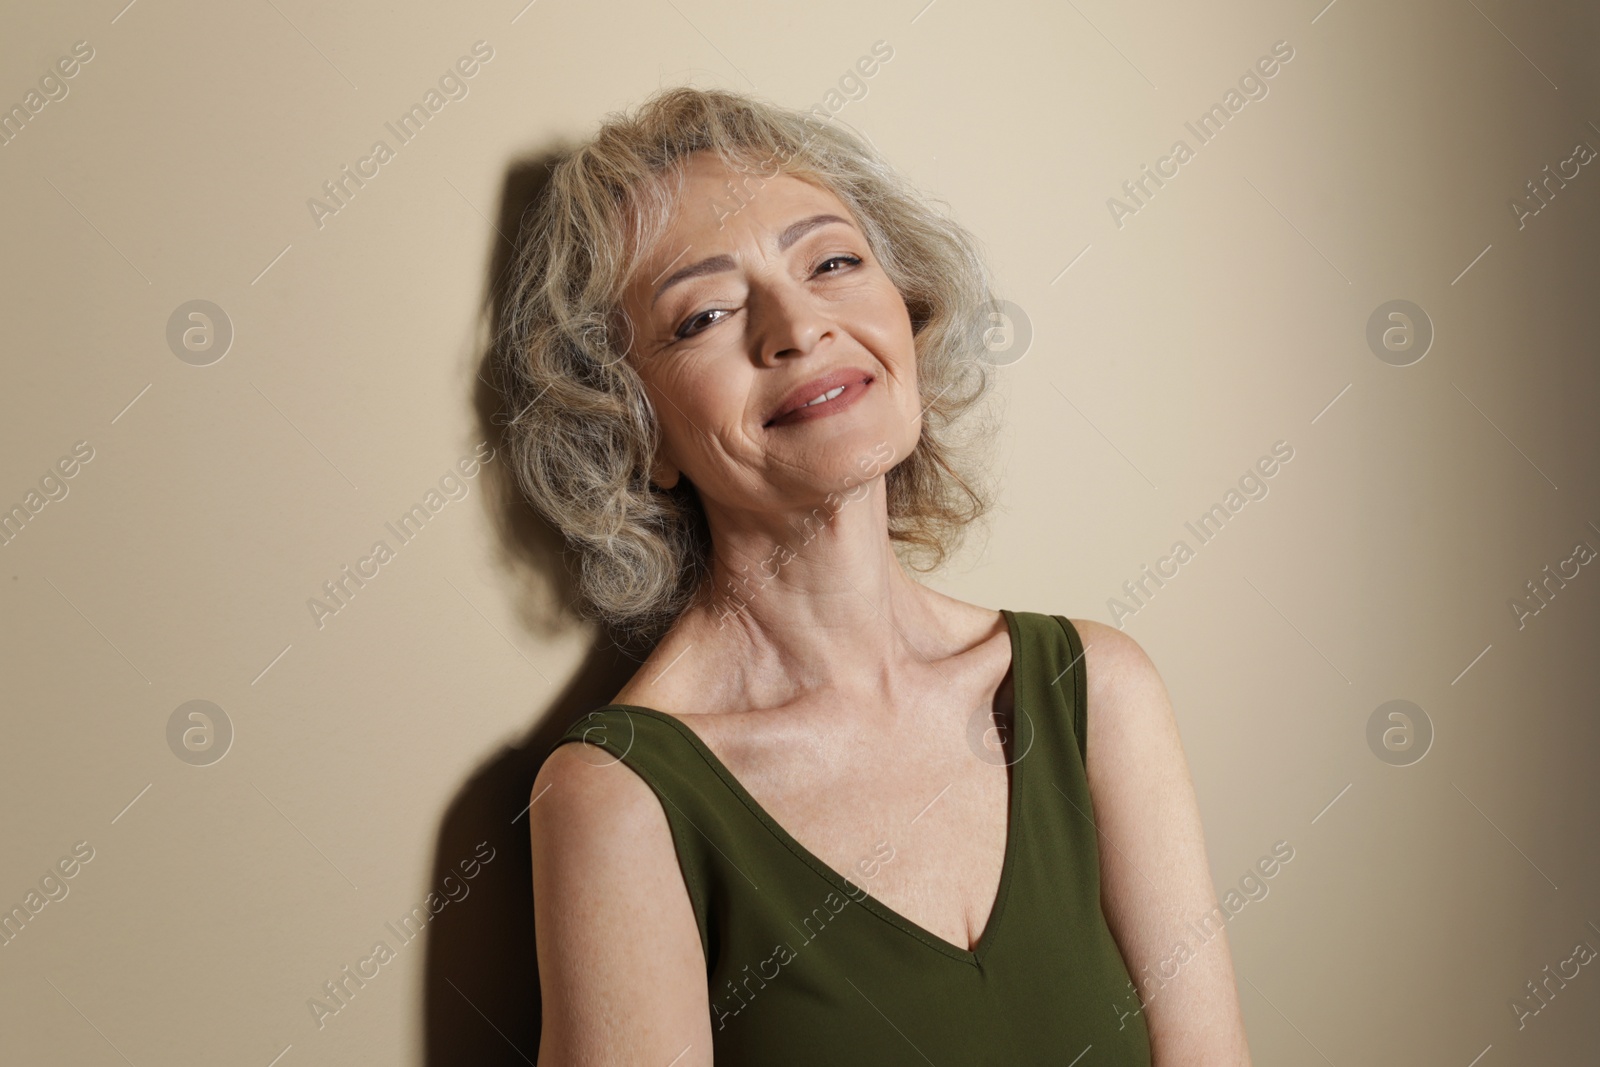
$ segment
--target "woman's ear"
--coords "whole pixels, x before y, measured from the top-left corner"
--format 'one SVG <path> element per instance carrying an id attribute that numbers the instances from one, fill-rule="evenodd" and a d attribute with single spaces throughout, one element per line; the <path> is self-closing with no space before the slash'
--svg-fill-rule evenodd
<path id="1" fill-rule="evenodd" d="M 651 482 L 659 488 L 666 490 L 674 489 L 679 482 L 680 474 L 677 468 L 663 458 L 658 458 L 651 474 Z"/>

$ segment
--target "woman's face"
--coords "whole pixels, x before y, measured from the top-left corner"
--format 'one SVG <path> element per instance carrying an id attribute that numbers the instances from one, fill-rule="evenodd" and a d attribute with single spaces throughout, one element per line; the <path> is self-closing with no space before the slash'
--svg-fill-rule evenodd
<path id="1" fill-rule="evenodd" d="M 662 446 L 654 479 L 669 488 L 681 473 L 695 486 L 708 509 L 775 513 L 814 504 L 829 493 L 844 492 L 909 455 L 922 426 L 910 312 L 843 203 L 831 192 L 786 174 L 763 180 L 727 170 L 710 153 L 697 153 L 686 164 L 684 192 L 666 235 L 643 261 L 623 298 L 633 336 L 628 357 L 645 382 L 661 426 Z"/>

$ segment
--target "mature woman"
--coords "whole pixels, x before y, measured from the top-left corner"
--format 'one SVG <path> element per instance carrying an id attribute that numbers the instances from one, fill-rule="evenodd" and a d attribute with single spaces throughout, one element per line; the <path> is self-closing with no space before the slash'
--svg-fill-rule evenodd
<path id="1" fill-rule="evenodd" d="M 620 117 L 555 167 L 518 262 L 507 348 L 516 378 L 512 457 L 529 498 L 577 551 L 583 603 L 593 617 L 653 638 L 653 651 L 611 703 L 573 723 L 536 775 L 530 812 L 544 1067 L 573 1064 L 1150 1064 L 1249 1064 L 1229 952 L 1218 922 L 1197 806 L 1164 685 L 1138 644 L 1118 630 L 1086 620 L 969 605 L 918 583 L 987 507 L 960 437 L 988 383 L 989 278 L 972 237 L 917 196 L 860 138 L 841 127 L 736 94 L 673 88 Z"/>

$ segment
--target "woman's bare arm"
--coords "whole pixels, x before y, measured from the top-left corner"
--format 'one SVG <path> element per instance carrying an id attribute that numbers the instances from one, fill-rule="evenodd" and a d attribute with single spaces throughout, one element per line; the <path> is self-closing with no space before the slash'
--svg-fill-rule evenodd
<path id="1" fill-rule="evenodd" d="M 704 1067 L 712 1063 L 710 1016 L 704 956 L 696 920 L 661 803 L 647 783 L 607 751 L 585 742 L 568 742 L 553 751 L 536 776 L 529 810 L 538 965 L 543 1012 L 538 1067 L 633 1067 L 640 1064 Z"/>
<path id="2" fill-rule="evenodd" d="M 1099 844 L 1103 911 L 1142 999 L 1155 1067 L 1251 1067 L 1230 950 L 1211 878 L 1197 801 L 1167 691 L 1153 663 L 1134 639 L 1113 627 L 1087 620 L 1072 620 L 1084 640 L 1087 678 L 1087 770 Z M 1215 931 L 1207 941 L 1189 923 L 1203 931 Z M 1140 1001 L 1130 997 L 1125 1005 L 1131 1009 Z"/>

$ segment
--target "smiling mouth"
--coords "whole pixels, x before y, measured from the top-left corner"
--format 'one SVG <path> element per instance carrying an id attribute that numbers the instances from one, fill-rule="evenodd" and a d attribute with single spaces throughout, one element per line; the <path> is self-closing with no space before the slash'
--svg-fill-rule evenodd
<path id="1" fill-rule="evenodd" d="M 860 373 L 829 387 L 823 388 L 809 399 L 783 411 L 763 424 L 763 428 L 772 428 L 804 422 L 834 414 L 852 405 L 875 379 L 872 374 Z"/>
<path id="2" fill-rule="evenodd" d="M 841 385 L 820 395 L 802 406 L 803 407 L 811 407 L 836 398 L 844 392 L 845 386 Z"/>

